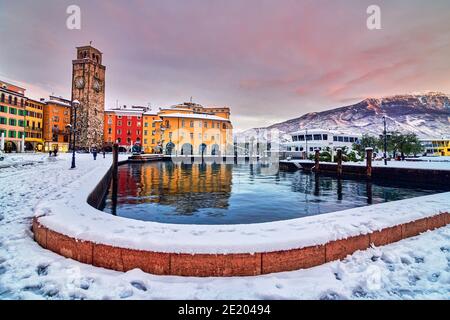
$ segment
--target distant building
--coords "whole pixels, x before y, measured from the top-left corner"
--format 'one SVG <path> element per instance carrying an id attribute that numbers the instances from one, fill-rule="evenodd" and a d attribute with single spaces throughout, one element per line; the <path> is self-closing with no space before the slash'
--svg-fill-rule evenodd
<path id="1" fill-rule="evenodd" d="M 282 144 L 282 149 L 286 154 L 288 156 L 299 158 L 306 158 L 306 154 L 311 154 L 317 150 L 323 151 L 329 148 L 334 151 L 338 148 L 345 148 L 352 149 L 352 145 L 359 142 L 361 135 L 355 134 L 346 134 L 328 130 L 316 129 L 309 129 L 291 133 L 290 134 L 293 141 Z"/>
<path id="2" fill-rule="evenodd" d="M 48 151 L 57 149 L 60 152 L 69 152 L 70 130 L 68 126 L 71 122 L 71 101 L 60 97 L 50 96 L 48 100 L 45 101 L 43 117 L 43 127 L 44 151 Z"/>
<path id="3" fill-rule="evenodd" d="M 4 150 L 7 152 L 20 152 L 24 151 L 24 144 L 25 132 L 24 132 L 26 112 L 26 104 L 25 89 L 0 80 L 0 140 L 3 135 L 4 143 Z"/>
<path id="4" fill-rule="evenodd" d="M 26 102 L 25 132 L 25 151 L 44 151 L 43 128 L 43 117 L 45 105 L 44 98 L 40 101 L 29 99 Z"/>
<path id="5" fill-rule="evenodd" d="M 435 138 L 425 139 L 421 139 L 421 143 L 425 150 L 425 155 L 430 156 L 450 156 L 450 138 L 446 138 L 444 137 L 439 139 Z"/>

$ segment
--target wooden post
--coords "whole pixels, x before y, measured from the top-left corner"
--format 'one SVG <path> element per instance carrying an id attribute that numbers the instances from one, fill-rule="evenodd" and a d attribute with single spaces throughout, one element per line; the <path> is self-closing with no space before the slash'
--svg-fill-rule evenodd
<path id="1" fill-rule="evenodd" d="M 341 176 L 342 174 L 342 149 L 338 148 L 337 151 L 337 172 L 338 176 Z"/>
<path id="2" fill-rule="evenodd" d="M 113 165 L 112 163 L 113 168 L 113 172 L 117 172 L 118 164 L 118 149 L 119 147 L 117 143 L 116 143 L 114 144 L 113 145 Z"/>
<path id="3" fill-rule="evenodd" d="M 319 172 L 320 168 L 320 152 L 317 148 L 315 151 L 315 164 L 314 168 L 315 172 Z"/>
<path id="4" fill-rule="evenodd" d="M 373 152 L 373 148 L 366 148 L 366 169 L 367 177 L 370 178 L 372 177 L 372 162 Z"/>

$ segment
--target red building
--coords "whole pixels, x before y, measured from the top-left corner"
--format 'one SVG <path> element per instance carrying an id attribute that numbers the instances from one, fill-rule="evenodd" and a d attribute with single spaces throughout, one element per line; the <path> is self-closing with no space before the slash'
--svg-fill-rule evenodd
<path id="1" fill-rule="evenodd" d="M 108 110 L 105 113 L 105 145 L 110 145 L 112 141 L 111 140 L 112 136 L 115 142 L 119 143 L 119 148 L 129 151 L 134 146 L 141 146 L 142 142 L 143 113 L 147 110 L 145 107 L 132 106 L 132 107 L 123 106 L 119 108 Z"/>

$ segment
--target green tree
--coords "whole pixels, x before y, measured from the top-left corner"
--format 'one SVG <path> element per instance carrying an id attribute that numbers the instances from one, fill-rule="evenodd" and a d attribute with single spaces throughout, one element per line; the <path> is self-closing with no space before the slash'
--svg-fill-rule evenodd
<path id="1" fill-rule="evenodd" d="M 359 157 L 360 157 L 365 160 L 365 152 L 366 148 L 373 148 L 375 152 L 378 148 L 379 144 L 379 140 L 377 137 L 371 136 L 367 134 L 364 134 L 361 138 L 358 143 L 354 143 L 352 146 L 353 150 L 358 153 Z"/>

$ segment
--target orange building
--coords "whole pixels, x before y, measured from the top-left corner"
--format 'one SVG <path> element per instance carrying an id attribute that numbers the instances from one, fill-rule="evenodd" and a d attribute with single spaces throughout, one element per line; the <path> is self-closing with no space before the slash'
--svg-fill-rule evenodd
<path id="1" fill-rule="evenodd" d="M 117 142 L 116 141 L 116 119 L 115 112 L 111 110 L 105 110 L 104 117 L 104 145 L 107 147 L 111 147 L 113 143 Z"/>
<path id="2" fill-rule="evenodd" d="M 50 96 L 49 100 L 47 100 L 44 106 L 43 136 L 44 142 L 44 147 L 45 151 L 58 149 L 59 152 L 68 152 L 69 150 L 70 131 L 68 127 L 71 122 L 71 105 L 70 100 L 64 99 L 60 97 Z"/>

